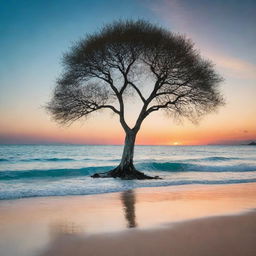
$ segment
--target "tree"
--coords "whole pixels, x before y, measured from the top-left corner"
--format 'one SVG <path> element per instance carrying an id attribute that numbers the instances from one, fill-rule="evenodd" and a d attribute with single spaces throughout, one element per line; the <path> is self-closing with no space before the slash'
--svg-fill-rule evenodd
<path id="1" fill-rule="evenodd" d="M 136 170 L 133 163 L 134 151 L 136 136 L 145 118 L 155 111 L 164 110 L 173 116 L 180 117 L 186 117 L 192 120 L 196 120 L 201 116 L 214 110 L 223 103 L 223 98 L 218 90 L 218 86 L 222 79 L 215 71 L 212 62 L 203 59 L 195 49 L 193 43 L 183 35 L 175 34 L 145 21 L 118 21 L 104 27 L 97 33 L 90 35 L 76 43 L 70 51 L 64 55 L 63 61 L 64 71 L 58 81 L 52 98 L 47 107 L 54 119 L 62 123 L 71 123 L 96 111 L 107 109 L 118 115 L 121 124 L 126 134 L 124 147 L 121 161 L 118 167 L 108 172 L 95 174 L 91 177 L 119 177 L 125 179 L 135 179 L 158 178 L 148 176 Z M 142 103 L 142 107 L 133 128 L 128 126 L 124 114 L 125 104 L 124 99 L 134 93 L 139 97 Z M 143 83 L 145 83 L 145 76 L 147 81 L 151 81 L 150 94 L 143 93 Z"/>

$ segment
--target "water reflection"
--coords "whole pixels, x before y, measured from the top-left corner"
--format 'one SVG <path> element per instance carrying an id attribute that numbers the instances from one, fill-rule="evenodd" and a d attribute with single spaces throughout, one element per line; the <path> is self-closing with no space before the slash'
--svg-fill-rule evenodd
<path id="1" fill-rule="evenodd" d="M 135 192 L 132 190 L 128 190 L 121 193 L 121 199 L 123 206 L 124 214 L 127 221 L 127 227 L 130 228 L 135 228 L 137 225 L 136 220 L 135 207 L 136 199 Z"/>

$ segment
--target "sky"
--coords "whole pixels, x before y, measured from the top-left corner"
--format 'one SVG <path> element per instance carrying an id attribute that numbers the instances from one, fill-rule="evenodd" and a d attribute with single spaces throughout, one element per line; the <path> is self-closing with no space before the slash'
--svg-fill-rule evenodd
<path id="1" fill-rule="evenodd" d="M 136 143 L 144 145 L 194 145 L 217 144 L 239 144 L 248 142 L 256 139 L 256 14 L 256 1 L 245 0 L 241 1 L 231 0 L 131 0 L 127 1 L 109 0 L 8 0 L 0 0 L 0 144 L 62 143 L 87 144 L 123 144 L 124 134 L 117 118 L 107 111 L 95 114 L 85 119 L 68 126 L 61 126 L 52 120 L 51 116 L 46 112 L 44 107 L 50 99 L 58 76 L 61 72 L 61 56 L 71 48 L 73 43 L 89 34 L 97 31 L 104 25 L 120 19 L 143 19 L 163 27 L 169 31 L 181 33 L 192 39 L 203 57 L 212 61 L 217 71 L 224 79 L 220 86 L 226 102 L 225 106 L 220 108 L 216 113 L 212 113 L 204 117 L 199 124 L 193 124 L 189 121 L 178 122 L 170 118 L 161 112 L 154 113 L 145 120 L 138 135 Z M 128 108 L 127 112 L 133 113 L 133 108 Z"/>

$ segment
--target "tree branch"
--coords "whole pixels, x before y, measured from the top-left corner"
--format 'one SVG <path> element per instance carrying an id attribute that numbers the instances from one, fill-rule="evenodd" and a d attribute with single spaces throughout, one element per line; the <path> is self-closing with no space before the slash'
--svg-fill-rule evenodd
<path id="1" fill-rule="evenodd" d="M 170 105 L 175 105 L 178 101 L 180 99 L 186 96 L 185 94 L 183 95 L 178 95 L 175 100 L 171 101 L 171 100 L 166 102 L 165 104 L 159 105 L 155 105 L 151 107 L 147 110 L 145 114 L 146 114 L 146 116 L 155 111 L 158 111 L 159 109 L 166 108 Z"/>
<path id="2" fill-rule="evenodd" d="M 144 104 L 146 101 L 146 100 L 143 96 L 141 92 L 133 82 L 129 81 L 128 80 L 128 84 L 129 84 L 135 89 L 142 101 Z"/>
<path id="3" fill-rule="evenodd" d="M 103 108 L 107 108 L 110 109 L 115 113 L 119 115 L 120 115 L 120 111 L 117 110 L 114 106 L 110 105 L 101 105 L 103 106 L 99 106 L 99 109 Z"/>
<path id="4" fill-rule="evenodd" d="M 121 96 L 129 83 L 128 78 L 127 78 L 129 73 L 132 66 L 136 60 L 135 57 L 129 64 L 127 67 L 126 71 L 124 67 L 123 68 L 122 70 L 119 66 L 118 68 L 119 70 L 122 74 L 124 79 L 124 83 L 121 89 L 120 88 L 120 92 Z"/>

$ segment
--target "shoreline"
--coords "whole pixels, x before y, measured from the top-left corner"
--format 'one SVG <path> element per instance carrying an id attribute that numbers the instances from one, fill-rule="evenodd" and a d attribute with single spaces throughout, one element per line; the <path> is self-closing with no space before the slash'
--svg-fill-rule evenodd
<path id="1" fill-rule="evenodd" d="M 166 184 L 155 186 L 146 186 L 130 188 L 126 189 L 128 190 L 132 190 L 137 191 L 144 190 L 145 192 L 148 190 L 161 190 L 161 188 L 164 190 L 169 190 L 167 189 L 172 188 L 176 189 L 181 187 L 181 188 L 185 187 L 189 189 L 193 187 L 193 186 L 197 187 L 210 186 L 208 187 L 219 186 L 229 186 L 236 185 L 251 184 L 255 184 L 256 186 L 256 180 L 254 179 L 249 179 L 251 180 L 246 180 L 243 182 L 238 182 L 234 181 L 234 182 L 223 183 L 219 182 L 205 183 L 194 183 L 170 184 Z M 1 203 L 2 202 L 9 201 L 24 200 L 46 198 L 62 198 L 77 197 L 92 196 L 109 195 L 119 193 L 121 193 L 126 190 L 116 190 L 118 191 L 101 192 L 97 193 L 81 194 L 75 194 L 53 195 L 44 195 L 30 196 L 10 198 L 0 198 L 0 205 Z"/>
<path id="2" fill-rule="evenodd" d="M 191 237 L 200 235 L 195 231 L 203 225 L 208 227 L 208 233 L 204 229 L 204 238 L 210 235 L 219 221 L 211 225 L 211 218 L 221 218 L 221 225 L 230 230 L 233 224 L 227 226 L 228 221 L 237 218 L 252 224 L 243 227 L 249 232 L 256 227 L 256 183 L 244 183 L 242 184 L 208 185 L 185 185 L 161 187 L 148 187 L 120 192 L 90 195 L 47 197 L 25 198 L 0 201 L 0 253 L 7 256 L 12 255 L 29 256 L 38 255 L 42 253 L 49 253 L 53 250 L 61 250 L 58 245 L 63 243 L 70 246 L 65 250 L 71 254 L 42 254 L 43 255 L 86 255 L 83 250 L 72 254 L 69 248 L 81 247 L 79 240 L 86 244 L 89 240 L 97 249 L 97 244 L 102 243 L 106 245 L 113 243 L 107 239 L 120 235 L 125 239 L 133 239 L 129 234 L 134 233 L 138 240 L 143 240 L 137 249 L 146 251 L 148 247 L 144 239 L 158 239 L 155 232 L 160 232 L 161 240 L 168 244 L 161 232 L 173 234 L 173 227 L 175 227 L 175 234 L 181 234 L 175 244 L 179 244 L 183 237 L 179 230 L 185 225 L 186 232 L 191 232 Z M 193 232 L 191 229 L 191 222 L 200 222 Z M 232 232 L 238 234 L 241 230 L 238 224 Z M 110 250 L 112 248 L 105 247 L 105 251 Z M 168 255 L 163 251 L 160 255 Z M 138 255 L 134 254 L 119 254 L 122 255 Z M 219 236 L 226 230 L 221 230 Z M 93 237 L 98 239 L 91 241 Z M 87 254 L 90 255 L 102 255 L 98 254 Z M 183 248 L 180 243 L 180 250 Z M 220 241 L 215 237 L 215 241 Z M 224 236 L 224 240 L 229 239 Z M 204 255 L 212 255 L 208 253 Z"/>

